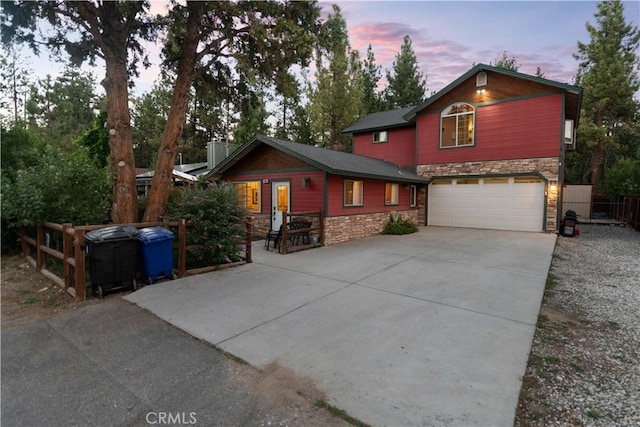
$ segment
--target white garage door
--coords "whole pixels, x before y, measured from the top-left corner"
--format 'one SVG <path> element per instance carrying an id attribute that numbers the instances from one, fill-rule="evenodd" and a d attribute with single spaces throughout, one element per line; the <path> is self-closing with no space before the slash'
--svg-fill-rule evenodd
<path id="1" fill-rule="evenodd" d="M 539 232 L 543 230 L 544 212 L 544 191 L 545 185 L 540 177 L 496 177 L 494 178 L 470 178 L 442 179 L 434 180 L 429 187 L 428 204 L 428 225 L 504 230 L 531 231 Z"/>

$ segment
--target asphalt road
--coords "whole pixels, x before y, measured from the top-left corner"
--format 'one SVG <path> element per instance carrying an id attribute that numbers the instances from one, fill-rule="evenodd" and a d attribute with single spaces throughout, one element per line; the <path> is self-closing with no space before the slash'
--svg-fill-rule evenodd
<path id="1" fill-rule="evenodd" d="M 2 387 L 1 425 L 6 426 L 133 426 L 156 425 L 252 426 L 290 424 L 293 417 L 300 415 L 284 410 L 269 397 L 256 391 L 251 382 L 239 377 L 238 370 L 244 368 L 212 347 L 185 334 L 146 311 L 114 296 L 100 304 L 90 305 L 70 313 L 46 320 L 35 320 L 20 327 L 1 329 Z"/>

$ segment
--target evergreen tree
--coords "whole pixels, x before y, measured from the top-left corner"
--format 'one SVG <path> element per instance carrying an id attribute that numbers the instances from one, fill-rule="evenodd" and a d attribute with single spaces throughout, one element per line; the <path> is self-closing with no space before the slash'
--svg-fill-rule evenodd
<path id="1" fill-rule="evenodd" d="M 309 145 L 315 145 L 312 131 L 308 104 L 306 105 L 299 105 L 295 108 L 293 118 L 291 125 L 291 140 L 297 142 Z"/>
<path id="2" fill-rule="evenodd" d="M 419 104 L 424 101 L 426 92 L 426 80 L 419 68 L 416 56 L 412 47 L 412 43 L 410 38 L 407 34 L 404 38 L 402 46 L 393 63 L 393 74 L 387 71 L 386 76 L 388 84 L 385 94 L 385 98 L 389 108 L 401 108 Z"/>
<path id="3" fill-rule="evenodd" d="M 276 122 L 274 135 L 278 138 L 288 140 L 295 140 L 292 136 L 292 131 L 294 124 L 295 113 L 296 109 L 299 105 L 300 99 L 300 88 L 297 79 L 293 76 L 288 76 L 278 85 L 280 89 L 275 97 L 276 101 L 280 108 L 275 112 Z"/>
<path id="4" fill-rule="evenodd" d="M 341 151 L 350 151 L 350 136 L 342 134 L 342 130 L 357 120 L 362 113 L 361 66 L 358 52 L 351 50 L 348 39 L 346 24 L 338 6 L 334 4 L 333 13 L 329 15 L 322 31 L 317 51 L 316 72 L 316 87 L 309 87 L 309 115 L 314 141 L 320 146 Z"/>
<path id="5" fill-rule="evenodd" d="M 377 88 L 381 75 L 381 66 L 376 64 L 373 50 L 371 44 L 369 44 L 366 58 L 363 64 L 362 80 L 363 102 L 363 111 L 367 114 L 383 110 L 381 97 Z"/>
<path id="6" fill-rule="evenodd" d="M 234 131 L 233 138 L 234 144 L 241 145 L 249 140 L 256 134 L 269 134 L 269 127 L 267 120 L 269 114 L 266 109 L 264 99 L 264 93 L 260 90 L 254 93 L 250 93 L 242 103 L 239 120 Z"/>
<path id="7" fill-rule="evenodd" d="M 520 66 L 517 63 L 515 56 L 509 56 L 508 51 L 503 51 L 502 56 L 496 59 L 495 67 L 503 68 L 509 70 L 518 72 Z"/>
<path id="8" fill-rule="evenodd" d="M 106 91 L 109 135 L 112 160 L 113 195 L 112 218 L 117 223 L 134 222 L 137 217 L 137 198 L 130 117 L 128 105 L 130 77 L 136 75 L 140 63 L 147 66 L 148 60 L 141 41 L 154 41 L 158 27 L 149 12 L 150 6 L 149 1 L 123 2 L 75 2 L 67 1 L 37 2 L 21 0 L 0 2 L 3 20 L 1 28 L 2 41 L 5 46 L 17 43 L 26 43 L 37 52 L 42 45 L 50 47 L 54 52 L 66 51 L 73 63 L 78 65 L 85 61 L 94 64 L 96 58 L 103 58 L 105 66 L 105 77 L 101 82 Z M 50 25 L 50 31 L 44 32 L 37 31 L 42 22 Z M 36 40 L 41 34 L 45 40 Z"/>
<path id="9" fill-rule="evenodd" d="M 591 39 L 589 43 L 578 42 L 578 54 L 574 56 L 579 61 L 579 70 L 575 81 L 584 89 L 582 107 L 581 122 L 578 131 L 578 140 L 583 147 L 576 153 L 569 153 L 567 161 L 569 179 L 575 179 L 576 169 L 581 168 L 579 163 L 591 158 L 589 177 L 596 191 L 606 168 L 613 165 L 617 151 L 626 150 L 619 145 L 629 139 L 623 136 L 629 131 L 637 132 L 635 121 L 638 116 L 639 102 L 633 97 L 640 87 L 638 73 L 640 62 L 636 53 L 640 42 L 640 33 L 638 28 L 625 22 L 622 3 L 618 1 L 602 1 L 597 6 L 596 25 L 585 24 Z M 640 137 L 636 132 L 635 139 Z"/>
<path id="10" fill-rule="evenodd" d="M 10 111 L 10 117 L 0 117 L 5 126 L 9 120 L 13 121 L 14 126 L 21 120 L 25 120 L 24 107 L 24 99 L 30 85 L 30 72 L 18 57 L 13 44 L 7 47 L 4 55 L 0 56 L 0 115 Z"/>
<path id="11" fill-rule="evenodd" d="M 83 136 L 78 139 L 77 144 L 82 147 L 86 148 L 88 157 L 94 160 L 99 167 L 104 168 L 107 166 L 110 151 L 108 137 L 108 131 L 103 127 L 107 119 L 107 115 L 106 111 L 101 111 L 95 119 L 93 128 L 89 129 Z"/>
<path id="12" fill-rule="evenodd" d="M 159 147 L 167 117 L 171 98 L 171 90 L 168 80 L 162 79 L 154 84 L 151 90 L 138 97 L 133 99 L 133 106 L 131 114 L 133 125 L 132 131 L 133 135 L 135 160 L 137 167 L 152 168 L 155 161 L 155 156 Z"/>
<path id="13" fill-rule="evenodd" d="M 98 99 L 95 94 L 96 84 L 93 76 L 74 67 L 67 67 L 62 75 L 53 80 L 48 76 L 31 87 L 30 95 L 27 104 L 27 110 L 30 129 L 39 135 L 42 140 L 62 147 L 68 151 L 72 151 L 76 140 L 93 127 Z"/>

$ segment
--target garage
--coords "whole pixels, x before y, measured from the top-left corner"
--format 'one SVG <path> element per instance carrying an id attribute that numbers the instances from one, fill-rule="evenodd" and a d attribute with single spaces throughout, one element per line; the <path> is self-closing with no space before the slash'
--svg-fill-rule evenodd
<path id="1" fill-rule="evenodd" d="M 545 183 L 540 176 L 516 176 L 514 177 L 489 177 L 481 178 L 467 177 L 436 179 L 430 183 L 427 210 L 427 225 L 504 230 L 529 231 L 539 232 L 543 231 L 545 204 Z"/>

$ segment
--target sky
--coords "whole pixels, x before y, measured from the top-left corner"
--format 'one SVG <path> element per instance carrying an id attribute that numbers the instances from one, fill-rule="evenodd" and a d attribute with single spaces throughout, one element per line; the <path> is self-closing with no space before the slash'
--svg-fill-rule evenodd
<path id="1" fill-rule="evenodd" d="M 563 83 L 572 83 L 579 64 L 573 57 L 577 50 L 577 42 L 589 43 L 590 38 L 585 23 L 596 24 L 597 3 L 584 1 L 410 1 L 400 2 L 378 1 L 338 1 L 339 6 L 346 21 L 352 47 L 359 50 L 364 59 L 368 45 L 372 45 L 376 60 L 383 70 L 391 70 L 393 62 L 405 35 L 409 35 L 421 70 L 427 78 L 428 93 L 440 90 L 478 63 L 494 64 L 504 51 L 516 59 L 520 72 L 534 75 L 539 65 L 546 78 Z M 626 21 L 636 26 L 640 25 L 640 2 L 624 2 Z M 325 11 L 331 9 L 331 3 L 320 3 Z"/>
<path id="2" fill-rule="evenodd" d="M 516 59 L 520 73 L 535 74 L 537 66 L 541 68 L 546 78 L 563 83 L 572 83 L 579 63 L 572 57 L 577 51 L 577 41 L 587 43 L 591 40 L 584 24 L 596 24 L 597 2 L 580 1 L 389 1 L 353 1 L 320 2 L 323 18 L 331 12 L 333 3 L 338 4 L 346 21 L 352 48 L 359 50 L 364 60 L 369 43 L 373 48 L 377 64 L 381 66 L 383 76 L 390 70 L 405 35 L 409 35 L 422 73 L 426 77 L 428 94 L 440 90 L 478 63 L 495 63 L 505 52 Z M 157 66 L 160 62 L 159 47 L 149 44 L 147 48 L 153 67 L 142 71 L 133 94 L 140 95 L 150 89 L 159 74 Z M 626 23 L 640 27 L 640 1 L 624 1 Z M 59 63 L 47 61 L 45 55 L 36 62 L 35 73 L 43 77 L 47 74 L 54 76 L 62 69 Z M 167 7 L 168 1 L 152 1 L 154 13 L 160 13 Z M 104 76 L 104 69 L 99 67 L 92 70 L 98 83 Z"/>

